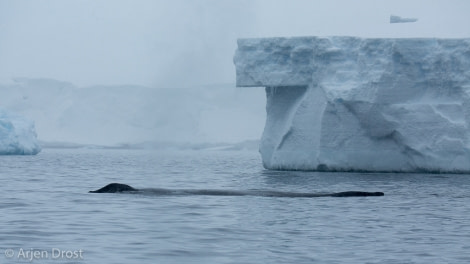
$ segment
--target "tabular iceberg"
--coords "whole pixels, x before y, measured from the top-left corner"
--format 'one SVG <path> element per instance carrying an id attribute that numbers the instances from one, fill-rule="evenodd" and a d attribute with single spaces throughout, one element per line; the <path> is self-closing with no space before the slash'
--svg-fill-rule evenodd
<path id="1" fill-rule="evenodd" d="M 34 155 L 40 152 L 41 149 L 38 142 L 33 122 L 21 116 L 10 113 L 4 110 L 0 109 L 0 155 Z"/>
<path id="2" fill-rule="evenodd" d="M 423 172 L 470 172 L 470 39 L 368 39 L 352 37 L 301 37 L 293 38 L 239 39 L 235 59 L 237 87 L 264 86 L 267 94 L 267 118 L 260 145 L 260 152 L 266 169 L 341 171 Z"/>

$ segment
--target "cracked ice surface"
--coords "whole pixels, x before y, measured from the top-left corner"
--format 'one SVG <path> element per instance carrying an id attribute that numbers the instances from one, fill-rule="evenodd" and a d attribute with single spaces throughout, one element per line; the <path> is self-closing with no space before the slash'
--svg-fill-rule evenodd
<path id="1" fill-rule="evenodd" d="M 367 39 L 351 37 L 303 37 L 291 38 L 239 39 L 235 58 L 237 87 L 266 86 L 267 102 L 267 119 L 260 146 L 264 166 L 269 169 L 351 171 L 456 172 L 470 172 L 470 39 Z"/>

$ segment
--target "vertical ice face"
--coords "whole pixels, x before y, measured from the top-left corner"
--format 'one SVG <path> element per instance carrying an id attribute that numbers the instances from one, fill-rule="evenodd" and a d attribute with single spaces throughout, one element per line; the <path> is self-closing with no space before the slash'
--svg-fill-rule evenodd
<path id="1" fill-rule="evenodd" d="M 242 39 L 238 41 L 238 48 L 234 58 L 237 74 L 237 86 L 265 86 L 267 96 L 267 119 L 260 146 L 264 166 L 269 169 L 361 171 L 415 171 L 470 172 L 470 39 L 366 39 L 350 37 L 305 37 L 298 38 Z"/>
<path id="2" fill-rule="evenodd" d="M 21 116 L 10 113 L 0 109 L 0 155 L 34 155 L 40 152 L 41 149 L 38 142 L 33 122 L 28 120 Z"/>

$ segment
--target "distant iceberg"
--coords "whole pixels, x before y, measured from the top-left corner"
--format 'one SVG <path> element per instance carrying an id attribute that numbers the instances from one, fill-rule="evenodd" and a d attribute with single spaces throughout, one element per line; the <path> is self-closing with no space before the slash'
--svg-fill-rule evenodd
<path id="1" fill-rule="evenodd" d="M 0 155 L 35 155 L 41 151 L 37 138 L 33 122 L 19 115 L 13 114 L 1 109 L 0 110 Z"/>
<path id="2" fill-rule="evenodd" d="M 369 39 L 350 37 L 302 37 L 290 38 L 239 39 L 235 58 L 237 86 L 254 87 L 266 86 L 267 102 L 267 119 L 260 145 L 260 151 L 265 168 L 287 170 L 402 172 L 470 172 L 470 39 Z"/>
<path id="3" fill-rule="evenodd" d="M 416 18 L 404 18 L 399 16 L 393 15 L 391 15 L 390 18 L 390 23 L 410 23 L 418 21 L 418 19 Z"/>
<path id="4" fill-rule="evenodd" d="M 50 79 L 15 78 L 13 83 L 0 84 L 0 107 L 34 120 L 36 130 L 42 148 L 57 147 L 121 147 L 125 146 L 151 148 L 166 148 L 166 144 L 175 145 L 179 148 L 191 148 L 199 144 L 233 144 L 256 138 L 262 131 L 265 119 L 264 110 L 265 100 L 264 91 L 257 89 L 235 89 L 235 84 L 219 84 L 184 87 L 150 87 L 131 85 L 101 85 L 85 87 L 79 87 L 67 82 Z"/>

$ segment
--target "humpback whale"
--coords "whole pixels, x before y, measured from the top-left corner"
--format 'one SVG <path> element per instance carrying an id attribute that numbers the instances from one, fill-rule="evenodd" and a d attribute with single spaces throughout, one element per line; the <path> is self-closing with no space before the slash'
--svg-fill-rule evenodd
<path id="1" fill-rule="evenodd" d="M 378 196 L 384 196 L 384 192 L 344 191 L 346 192 L 324 193 L 309 193 L 287 192 L 263 190 L 249 190 L 245 191 L 231 190 L 198 189 L 168 189 L 156 188 L 136 189 L 126 184 L 116 183 L 112 183 L 94 191 L 88 191 L 91 193 L 137 193 L 155 195 L 201 195 L 224 196 L 251 196 L 274 197 L 305 198 L 320 197 L 355 197 Z"/>

